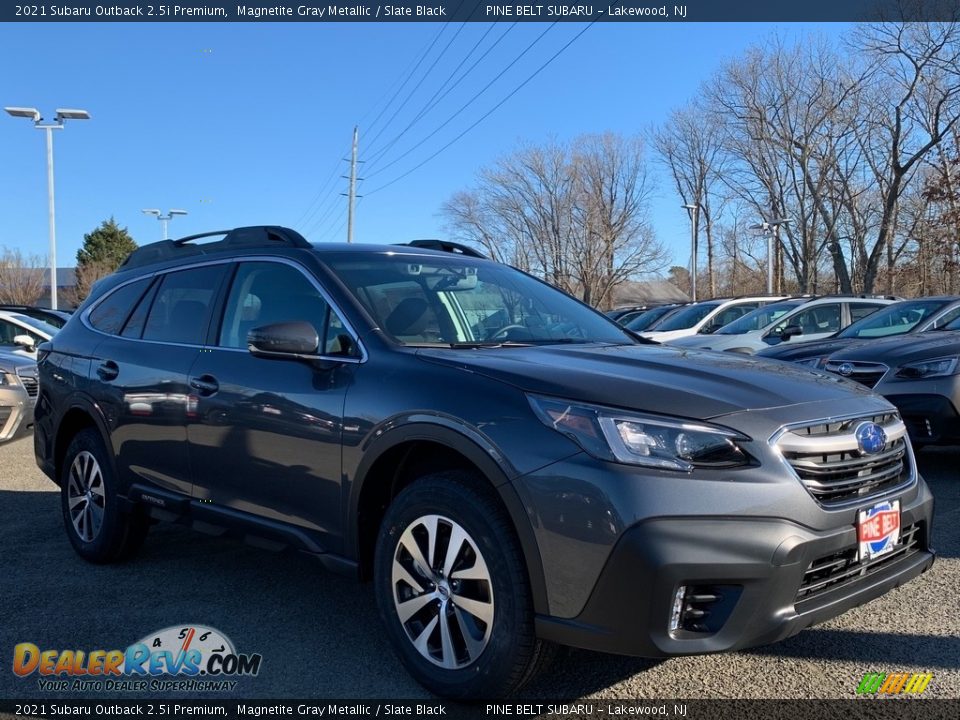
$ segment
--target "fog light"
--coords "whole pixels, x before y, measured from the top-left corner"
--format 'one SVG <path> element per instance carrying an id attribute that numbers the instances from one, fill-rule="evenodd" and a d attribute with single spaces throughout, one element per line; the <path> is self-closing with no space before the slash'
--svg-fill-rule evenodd
<path id="1" fill-rule="evenodd" d="M 676 592 L 672 607 L 670 622 L 670 633 L 674 632 L 679 629 L 684 607 L 684 601 L 686 593 L 686 586 L 680 586 Z"/>

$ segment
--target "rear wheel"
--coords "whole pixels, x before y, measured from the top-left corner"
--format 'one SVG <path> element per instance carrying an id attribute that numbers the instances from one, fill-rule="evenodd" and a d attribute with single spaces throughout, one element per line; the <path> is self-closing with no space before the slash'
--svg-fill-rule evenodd
<path id="1" fill-rule="evenodd" d="M 531 677 L 548 654 L 549 647 L 535 637 L 531 596 L 522 555 L 504 509 L 476 478 L 463 472 L 447 472 L 422 477 L 400 493 L 389 507 L 377 542 L 374 573 L 377 604 L 391 640 L 411 674 L 426 688 L 441 696 L 456 699 L 499 697 L 515 691 Z"/>
<path id="2" fill-rule="evenodd" d="M 90 562 L 99 563 L 115 562 L 132 557 L 141 546 L 149 526 L 147 516 L 122 511 L 117 493 L 117 485 L 109 459 L 99 434 L 91 427 L 78 433 L 71 441 L 64 459 L 61 480 L 61 505 L 65 528 L 69 539 L 77 553 Z"/>

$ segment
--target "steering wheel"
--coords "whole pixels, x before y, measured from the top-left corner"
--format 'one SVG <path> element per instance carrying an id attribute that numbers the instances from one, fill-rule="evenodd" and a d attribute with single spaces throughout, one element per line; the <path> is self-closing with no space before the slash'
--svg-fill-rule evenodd
<path id="1" fill-rule="evenodd" d="M 505 340 L 509 339 L 510 330 L 521 330 L 529 335 L 531 334 L 528 328 L 519 324 L 509 324 L 487 334 L 485 340 Z"/>

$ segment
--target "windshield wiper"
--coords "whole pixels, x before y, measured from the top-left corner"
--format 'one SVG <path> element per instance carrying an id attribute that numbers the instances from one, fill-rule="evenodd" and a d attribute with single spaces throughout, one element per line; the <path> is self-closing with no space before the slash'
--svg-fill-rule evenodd
<path id="1" fill-rule="evenodd" d="M 488 348 L 511 347 L 527 347 L 531 346 L 532 342 L 502 341 L 462 341 L 458 342 L 453 342 L 446 344 L 448 347 L 458 349 L 475 349 Z"/>

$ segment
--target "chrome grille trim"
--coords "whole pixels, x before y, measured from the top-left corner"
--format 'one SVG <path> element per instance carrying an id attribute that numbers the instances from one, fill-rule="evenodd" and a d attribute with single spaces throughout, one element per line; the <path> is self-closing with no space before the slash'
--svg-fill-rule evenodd
<path id="1" fill-rule="evenodd" d="M 881 381 L 889 371 L 889 367 L 882 363 L 859 361 L 828 361 L 824 367 L 826 371 L 860 383 L 872 388 Z M 841 372 L 842 366 L 848 366 L 850 372 Z"/>
<path id="2" fill-rule="evenodd" d="M 785 465 L 820 506 L 828 510 L 841 509 L 876 501 L 899 493 L 915 484 L 918 479 L 905 425 L 897 412 L 858 414 L 790 425 L 780 428 L 768 441 Z M 887 434 L 887 444 L 881 452 L 874 455 L 861 454 L 855 434 L 856 427 L 863 422 L 873 422 L 881 426 Z"/>

